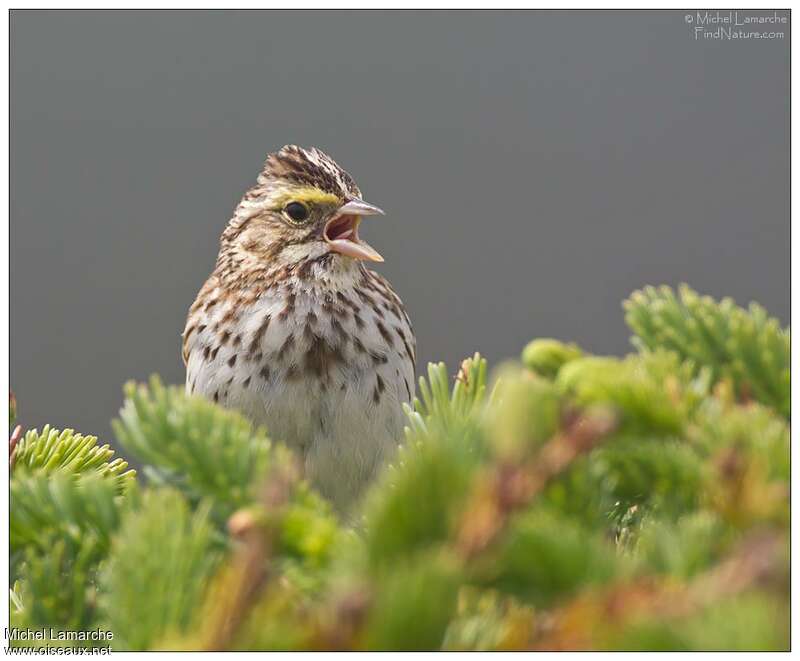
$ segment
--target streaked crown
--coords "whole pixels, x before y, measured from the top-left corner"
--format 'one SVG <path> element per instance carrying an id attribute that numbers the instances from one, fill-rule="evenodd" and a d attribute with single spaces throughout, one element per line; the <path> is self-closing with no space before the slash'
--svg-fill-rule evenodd
<path id="1" fill-rule="evenodd" d="M 311 186 L 344 199 L 352 197 L 361 197 L 361 193 L 352 176 L 342 168 L 329 156 L 317 148 L 306 149 L 295 145 L 286 145 L 278 151 L 268 155 L 264 167 L 257 180 L 259 186 L 268 186 L 276 181 L 287 181 L 297 184 Z"/>

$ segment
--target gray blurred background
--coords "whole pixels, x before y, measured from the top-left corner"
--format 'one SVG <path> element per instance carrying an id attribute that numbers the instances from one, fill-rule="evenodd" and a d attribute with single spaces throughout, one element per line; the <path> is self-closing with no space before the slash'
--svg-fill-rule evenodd
<path id="1" fill-rule="evenodd" d="M 11 383 L 19 399 L 22 424 L 70 426 L 111 440 L 109 422 L 119 409 L 123 381 L 159 372 L 167 382 L 184 382 L 179 338 L 188 307 L 214 265 L 219 236 L 241 194 L 253 181 L 267 152 L 287 143 L 320 146 L 353 174 L 368 199 L 388 211 L 387 218 L 365 221 L 362 233 L 387 259 L 379 268 L 405 300 L 417 332 L 420 369 L 430 360 L 445 360 L 454 372 L 460 359 L 478 349 L 493 362 L 517 354 L 534 335 L 574 341 L 594 352 L 620 354 L 630 349 L 620 303 L 633 289 L 649 284 L 688 282 L 703 293 L 762 303 L 785 323 L 789 320 L 789 25 L 782 40 L 696 41 L 683 11 L 633 12 L 329 12 L 13 11 L 11 20 Z"/>

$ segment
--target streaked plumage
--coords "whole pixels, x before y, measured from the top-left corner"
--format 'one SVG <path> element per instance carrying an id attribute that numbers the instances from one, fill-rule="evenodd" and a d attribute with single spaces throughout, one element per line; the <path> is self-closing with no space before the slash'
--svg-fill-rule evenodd
<path id="1" fill-rule="evenodd" d="M 414 385 L 415 337 L 405 307 L 384 278 L 364 267 L 362 259 L 380 260 L 380 256 L 358 237 L 359 215 L 380 211 L 364 203 L 353 178 L 320 150 L 288 146 L 269 156 L 255 186 L 245 194 L 222 236 L 220 253 L 214 270 L 191 307 L 183 337 L 183 356 L 187 369 L 186 389 L 242 412 L 302 454 L 307 478 L 342 510 L 358 496 L 401 439 L 404 420 L 401 403 L 412 400 Z M 301 204 L 309 219 L 296 223 L 289 214 L 301 209 L 290 204 Z"/>

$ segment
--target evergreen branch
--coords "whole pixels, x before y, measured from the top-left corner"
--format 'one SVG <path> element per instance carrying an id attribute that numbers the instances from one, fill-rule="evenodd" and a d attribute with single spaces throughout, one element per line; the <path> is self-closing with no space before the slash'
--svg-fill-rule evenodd
<path id="1" fill-rule="evenodd" d="M 523 350 L 521 358 L 525 367 L 543 377 L 551 380 L 555 378 L 562 366 L 582 356 L 583 352 L 575 343 L 566 344 L 550 338 L 540 338 L 531 341 Z"/>
<path id="2" fill-rule="evenodd" d="M 356 639 L 361 649 L 390 651 L 397 650 L 415 651 L 437 649 L 441 647 L 449 623 L 455 613 L 460 575 L 459 562 L 446 553 L 434 551 L 400 559 L 389 571 L 386 567 L 375 576 L 369 608 L 365 615 L 361 636 Z"/>
<path id="3" fill-rule="evenodd" d="M 139 490 L 129 471 L 92 437 L 46 429 L 17 441 L 11 482 L 12 626 L 73 630 L 102 626 L 113 630 L 115 646 L 137 649 L 708 649 L 782 649 L 788 647 L 789 426 L 781 402 L 788 336 L 755 305 L 746 312 L 727 299 L 718 304 L 689 292 L 646 289 L 627 304 L 640 352 L 621 359 L 585 355 L 576 347 L 541 338 L 528 344 L 520 362 L 500 367 L 488 396 L 486 362 L 477 354 L 463 363 L 453 382 L 443 364 L 431 365 L 408 416 L 406 442 L 370 490 L 357 529 L 342 528 L 328 505 L 303 482 L 293 456 L 235 414 L 152 379 L 149 386 L 129 384 L 115 431 L 126 448 L 143 461 L 150 481 Z"/>
<path id="4" fill-rule="evenodd" d="M 84 436 L 69 429 L 61 431 L 46 425 L 40 434 L 36 429 L 27 432 L 17 444 L 12 453 L 11 462 L 16 472 L 29 472 L 40 470 L 47 472 L 62 471 L 75 475 L 92 472 L 105 476 L 119 478 L 118 482 L 121 486 L 136 474 L 134 470 L 126 470 L 128 463 L 120 458 L 111 460 L 115 453 L 108 444 L 98 447 L 96 436 Z"/>
<path id="5" fill-rule="evenodd" d="M 485 402 L 487 362 L 476 352 L 471 358 L 467 358 L 462 363 L 451 390 L 446 364 L 442 363 L 428 365 L 428 379 L 419 377 L 419 387 L 422 399 L 415 397 L 412 408 L 404 404 L 411 426 L 406 433 L 425 432 L 431 424 L 436 425 L 442 430 L 447 430 L 454 425 L 460 424 L 480 409 Z"/>
<path id="6" fill-rule="evenodd" d="M 119 441 L 131 454 L 155 469 L 147 474 L 180 489 L 194 502 L 206 497 L 211 499 L 215 520 L 222 524 L 234 510 L 253 501 L 255 484 L 265 472 L 274 456 L 286 453 L 272 446 L 262 429 L 255 429 L 238 413 L 217 406 L 200 397 L 185 395 L 181 388 L 163 386 L 158 377 L 152 377 L 148 386 L 129 383 L 125 386 L 126 400 L 119 417 L 112 424 Z"/>
<path id="7" fill-rule="evenodd" d="M 535 457 L 524 463 L 501 463 L 482 476 L 461 519 L 457 534 L 457 545 L 462 556 L 469 560 L 488 547 L 503 528 L 511 514 L 528 505 L 552 479 L 568 468 L 577 457 L 590 451 L 606 438 L 616 428 L 616 420 L 606 412 L 596 411 L 573 419 L 564 430 L 542 447 Z"/>
<path id="8" fill-rule="evenodd" d="M 102 594 L 100 606 L 104 622 L 115 635 L 114 644 L 120 650 L 142 650 L 157 645 L 160 639 L 186 630 L 192 623 L 196 608 L 205 590 L 206 582 L 219 558 L 214 549 L 213 530 L 208 520 L 208 507 L 202 504 L 194 513 L 179 492 L 168 489 L 145 491 L 140 509 L 127 517 L 114 541 L 108 560 L 100 576 Z"/>
<path id="9" fill-rule="evenodd" d="M 12 505 L 10 520 L 10 540 L 12 552 L 31 547 L 42 553 L 48 553 L 53 539 L 66 539 L 74 549 L 92 540 L 102 552 L 108 549 L 111 535 L 120 522 L 122 497 L 133 483 L 130 473 L 113 476 L 107 474 L 85 473 L 76 476 L 63 470 L 48 473 L 40 470 L 32 473 L 22 472 L 13 476 L 10 485 Z"/>
<path id="10" fill-rule="evenodd" d="M 497 535 L 492 545 L 485 545 L 479 554 L 472 548 L 468 572 L 469 580 L 474 584 L 499 590 L 504 594 L 514 596 L 538 607 L 547 607 L 556 602 L 562 602 L 576 592 L 609 582 L 622 572 L 624 559 L 616 554 L 614 546 L 602 533 L 588 533 L 578 522 L 548 507 L 536 506 L 525 511 L 510 516 L 501 535 Z"/>
<path id="11" fill-rule="evenodd" d="M 66 645 L 63 641 L 55 642 L 59 632 L 87 631 L 96 625 L 96 607 L 95 580 L 98 563 L 103 554 L 102 543 L 96 538 L 89 536 L 78 545 L 56 535 L 48 535 L 49 544 L 46 552 L 27 547 L 24 552 L 24 575 L 14 591 L 16 606 L 11 612 L 12 626 L 42 630 L 45 634 L 45 641 L 35 641 L 39 647 L 49 641 L 58 646 Z M 11 641 L 14 646 L 31 645 L 31 641 Z M 66 644 L 90 646 L 91 642 L 67 642 Z"/>
<path id="12" fill-rule="evenodd" d="M 622 433 L 657 435 L 665 437 L 681 436 L 688 414 L 694 398 L 688 391 L 688 385 L 674 375 L 671 384 L 652 372 L 652 363 L 659 359 L 632 356 L 622 360 L 614 358 L 592 356 L 573 360 L 561 369 L 555 382 L 560 391 L 581 407 L 597 405 L 612 406 L 620 415 L 620 429 Z"/>
<path id="13" fill-rule="evenodd" d="M 276 573 L 274 562 L 284 521 L 298 481 L 296 466 L 290 462 L 272 468 L 266 477 L 257 506 L 237 512 L 228 522 L 229 531 L 238 542 L 235 554 L 228 565 L 224 566 L 213 580 L 193 634 L 182 641 L 180 645 L 209 651 L 231 649 L 241 629 L 246 626 L 263 592 L 270 587 L 269 583 Z"/>
<path id="14" fill-rule="evenodd" d="M 119 525 L 126 507 L 126 498 L 134 484 L 132 474 L 111 475 L 94 471 L 74 474 L 63 468 L 48 472 L 40 468 L 32 472 L 26 470 L 16 471 L 12 476 L 10 487 L 12 505 L 9 528 L 12 565 L 12 574 L 19 582 L 14 620 L 22 626 L 52 628 L 56 630 L 76 631 L 90 628 L 94 621 L 97 568 L 109 552 L 112 535 Z"/>
<path id="15" fill-rule="evenodd" d="M 686 584 L 645 577 L 632 582 L 624 580 L 599 593 L 589 590 L 551 615 L 549 627 L 535 634 L 534 648 L 545 650 L 576 649 L 631 649 L 654 650 L 684 648 L 680 643 L 680 630 L 686 630 L 686 622 L 703 622 L 702 614 L 722 604 L 735 603 L 737 598 L 760 586 L 775 584 L 788 591 L 788 558 L 786 537 L 774 532 L 763 532 L 744 539 L 733 552 Z M 754 630 L 748 641 L 769 639 L 782 624 L 773 620 Z M 735 648 L 731 639 L 721 641 L 727 650 Z M 696 637 L 708 638 L 708 630 Z M 759 610 L 763 610 L 765 604 L 759 604 Z M 665 642 L 664 633 L 669 635 Z"/>
<path id="16" fill-rule="evenodd" d="M 675 352 L 684 360 L 690 361 L 698 367 L 708 367 L 715 382 L 727 378 L 732 380 L 739 397 L 745 399 L 752 398 L 774 408 L 787 418 L 790 414 L 789 331 L 781 328 L 777 320 L 768 316 L 763 308 L 753 302 L 746 311 L 727 298 L 718 303 L 706 295 L 702 297 L 685 285 L 681 285 L 677 297 L 669 287 L 648 287 L 635 293 L 624 303 L 627 323 L 634 333 L 636 345 L 650 349 L 664 348 Z"/>

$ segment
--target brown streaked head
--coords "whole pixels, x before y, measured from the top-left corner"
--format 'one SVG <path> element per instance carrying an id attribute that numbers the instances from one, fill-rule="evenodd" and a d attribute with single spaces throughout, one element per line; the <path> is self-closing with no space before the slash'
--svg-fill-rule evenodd
<path id="1" fill-rule="evenodd" d="M 354 179 L 329 156 L 317 148 L 306 149 L 293 145 L 288 145 L 268 156 L 255 186 L 245 194 L 223 236 L 223 248 L 234 251 L 249 261 L 258 260 L 266 265 L 299 263 L 330 256 L 338 259 L 383 261 L 382 257 L 358 236 L 358 228 L 363 216 L 383 214 L 380 209 L 364 201 Z"/>

